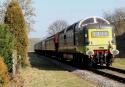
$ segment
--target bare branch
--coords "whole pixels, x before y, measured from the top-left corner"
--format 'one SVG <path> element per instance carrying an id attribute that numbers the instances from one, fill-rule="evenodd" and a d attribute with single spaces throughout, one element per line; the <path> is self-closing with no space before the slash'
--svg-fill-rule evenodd
<path id="1" fill-rule="evenodd" d="M 117 9 L 113 12 L 112 13 L 108 12 L 106 12 L 104 13 L 104 17 L 114 25 L 116 30 L 116 35 L 120 35 L 125 32 L 125 8 L 119 8 Z"/>
<path id="2" fill-rule="evenodd" d="M 55 33 L 59 32 L 64 29 L 68 26 L 67 22 L 63 20 L 58 20 L 56 21 L 49 26 L 48 28 L 48 32 L 50 35 L 57 34 Z"/>
<path id="3" fill-rule="evenodd" d="M 22 9 L 25 19 L 25 20 L 27 24 L 27 28 L 28 26 L 29 31 L 33 29 L 32 26 L 34 25 L 31 25 L 35 23 L 35 22 L 33 18 L 35 15 L 34 10 L 35 10 L 32 5 L 33 4 L 32 0 L 15 0 L 19 2 L 20 6 Z M 2 0 L 4 1 L 0 1 L 0 23 L 3 23 L 4 21 L 4 17 L 6 10 L 7 7 L 10 2 L 11 1 L 13 0 Z"/>

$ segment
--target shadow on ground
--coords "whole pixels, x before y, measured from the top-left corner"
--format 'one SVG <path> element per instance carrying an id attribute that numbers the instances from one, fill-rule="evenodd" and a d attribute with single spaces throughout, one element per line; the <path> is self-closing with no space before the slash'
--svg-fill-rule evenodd
<path id="1" fill-rule="evenodd" d="M 41 55 L 37 54 L 34 52 L 29 52 L 28 55 L 29 55 L 29 59 L 30 63 L 33 68 L 37 68 L 41 70 L 51 70 L 54 71 L 52 70 L 59 71 L 64 71 L 66 70 L 56 65 L 49 60 L 45 57 Z"/>

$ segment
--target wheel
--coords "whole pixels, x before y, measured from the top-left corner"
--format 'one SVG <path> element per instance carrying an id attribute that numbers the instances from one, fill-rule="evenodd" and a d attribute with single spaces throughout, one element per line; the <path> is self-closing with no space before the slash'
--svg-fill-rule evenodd
<path id="1" fill-rule="evenodd" d="M 90 58 L 88 65 L 88 67 L 92 68 L 94 65 L 94 61 L 91 59 Z"/>
<path id="2" fill-rule="evenodd" d="M 100 66 L 103 66 L 103 59 L 100 59 Z"/>
<path id="3" fill-rule="evenodd" d="M 112 62 L 112 55 L 110 53 L 107 57 L 106 62 L 106 66 L 109 67 L 111 66 Z"/>
<path id="4" fill-rule="evenodd" d="M 110 66 L 112 62 L 112 60 L 111 59 L 107 59 L 107 61 L 106 66 L 109 67 L 110 67 Z"/>
<path id="5" fill-rule="evenodd" d="M 111 64 L 110 63 L 106 63 L 106 67 L 110 67 Z"/>

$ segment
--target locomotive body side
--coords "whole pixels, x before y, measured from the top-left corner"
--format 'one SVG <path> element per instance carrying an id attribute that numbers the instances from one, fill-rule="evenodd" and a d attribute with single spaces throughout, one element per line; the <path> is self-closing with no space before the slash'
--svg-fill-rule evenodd
<path id="1" fill-rule="evenodd" d="M 69 53 L 73 52 L 75 48 L 74 43 L 74 29 L 70 27 L 66 29 L 65 32 L 59 34 L 60 36 L 59 45 L 60 43 L 59 51 L 64 52 L 71 52 Z"/>
<path id="2" fill-rule="evenodd" d="M 45 42 L 46 48 L 44 49 L 49 50 L 55 50 L 55 45 L 53 39 L 55 37 L 51 37 L 45 40 Z"/>

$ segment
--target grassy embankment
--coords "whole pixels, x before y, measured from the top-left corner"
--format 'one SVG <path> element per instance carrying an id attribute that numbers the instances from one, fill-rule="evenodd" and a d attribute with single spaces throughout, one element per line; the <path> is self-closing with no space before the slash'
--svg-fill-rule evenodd
<path id="1" fill-rule="evenodd" d="M 125 58 L 116 58 L 113 64 L 112 65 L 112 66 L 117 67 L 124 69 L 125 69 Z"/>
<path id="2" fill-rule="evenodd" d="M 81 78 L 80 78 L 72 73 L 67 71 L 68 70 L 65 70 L 53 64 L 49 61 L 41 57 L 42 58 L 37 58 L 39 57 L 35 54 L 36 55 L 30 54 L 32 55 L 29 55 L 33 57 L 30 57 L 30 59 L 32 67 L 28 67 L 24 69 L 21 70 L 21 74 L 24 79 L 24 87 L 97 87 L 97 85 L 89 81 L 84 80 Z"/>

